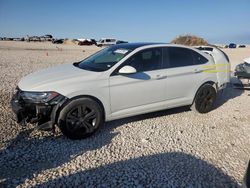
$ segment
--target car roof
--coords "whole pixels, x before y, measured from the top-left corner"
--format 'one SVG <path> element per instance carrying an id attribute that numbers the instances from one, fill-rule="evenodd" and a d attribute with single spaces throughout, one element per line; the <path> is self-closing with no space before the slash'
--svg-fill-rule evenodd
<path id="1" fill-rule="evenodd" d="M 114 49 L 124 48 L 122 49 L 127 49 L 132 51 L 138 49 L 143 49 L 149 47 L 149 48 L 154 47 L 175 47 L 186 48 L 191 49 L 195 51 L 199 51 L 199 52 L 201 51 L 194 48 L 196 47 L 192 46 L 187 46 L 178 44 L 164 43 L 147 42 L 141 42 L 139 43 L 125 43 L 117 44 L 110 47 Z"/>
<path id="2" fill-rule="evenodd" d="M 114 46 L 114 47 L 119 48 L 129 49 L 132 50 L 136 49 L 140 47 L 146 46 L 157 45 L 163 45 L 167 43 L 161 43 L 145 42 L 141 42 L 139 43 L 123 43 L 115 45 Z"/>

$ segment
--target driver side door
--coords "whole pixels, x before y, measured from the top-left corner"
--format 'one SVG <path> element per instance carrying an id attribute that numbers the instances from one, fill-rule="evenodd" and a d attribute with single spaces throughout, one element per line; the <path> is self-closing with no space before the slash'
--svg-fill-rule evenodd
<path id="1" fill-rule="evenodd" d="M 111 107 L 112 115 L 118 117 L 124 117 L 131 114 L 135 115 L 147 111 L 151 108 L 157 108 L 156 102 L 158 103 L 166 100 L 166 70 L 162 69 L 162 48 L 152 48 L 140 51 L 135 54 L 122 64 L 120 67 L 121 68 L 126 65 L 134 67 L 138 71 L 133 74 L 119 74 L 119 69 L 111 75 L 109 80 L 110 90 L 110 95 Z"/>

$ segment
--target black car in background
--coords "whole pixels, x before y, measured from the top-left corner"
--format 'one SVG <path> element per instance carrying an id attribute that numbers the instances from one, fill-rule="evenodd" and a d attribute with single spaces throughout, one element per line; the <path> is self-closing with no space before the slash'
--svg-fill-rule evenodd
<path id="1" fill-rule="evenodd" d="M 239 48 L 245 48 L 247 46 L 245 45 L 239 45 Z"/>
<path id="2" fill-rule="evenodd" d="M 231 48 L 236 48 L 238 46 L 236 44 L 232 43 L 230 43 L 228 47 Z"/>
<path id="3" fill-rule="evenodd" d="M 95 39 L 86 39 L 82 41 L 80 41 L 79 40 L 78 45 L 96 45 L 97 44 Z"/>
<path id="4" fill-rule="evenodd" d="M 56 39 L 51 41 L 53 42 L 51 43 L 56 44 L 63 44 L 64 40 L 65 39 Z"/>

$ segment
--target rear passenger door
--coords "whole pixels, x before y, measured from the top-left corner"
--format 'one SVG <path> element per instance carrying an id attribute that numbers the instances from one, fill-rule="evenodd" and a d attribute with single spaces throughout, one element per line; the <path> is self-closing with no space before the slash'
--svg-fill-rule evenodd
<path id="1" fill-rule="evenodd" d="M 178 47 L 165 47 L 163 50 L 163 57 L 164 67 L 167 68 L 167 100 L 172 103 L 176 106 L 185 105 L 191 104 L 196 91 L 199 86 L 201 82 L 206 76 L 204 72 L 201 69 L 202 64 L 206 64 L 208 61 L 207 59 L 195 51 L 188 48 Z"/>

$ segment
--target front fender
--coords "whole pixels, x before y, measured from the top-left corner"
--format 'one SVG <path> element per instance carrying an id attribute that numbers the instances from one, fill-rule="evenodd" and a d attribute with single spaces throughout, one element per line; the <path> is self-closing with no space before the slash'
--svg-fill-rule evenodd
<path id="1" fill-rule="evenodd" d="M 71 100 L 77 97 L 88 97 L 96 99 L 101 103 L 104 109 L 105 115 L 105 117 L 108 117 L 111 112 L 110 106 L 109 95 L 109 90 L 107 89 L 105 90 L 99 90 L 101 91 L 93 90 L 81 90 L 73 92 L 67 94 L 67 98 L 70 100 Z"/>

